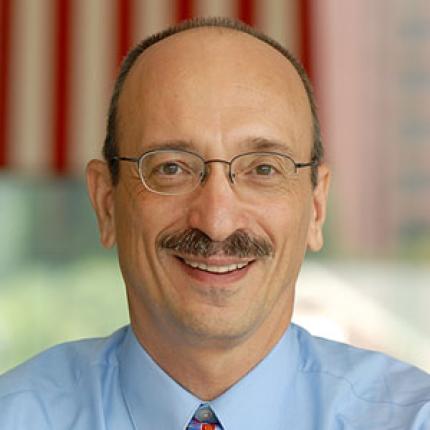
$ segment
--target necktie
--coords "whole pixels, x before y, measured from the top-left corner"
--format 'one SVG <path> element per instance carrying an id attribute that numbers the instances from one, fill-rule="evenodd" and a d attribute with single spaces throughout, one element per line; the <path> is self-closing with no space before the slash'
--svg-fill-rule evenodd
<path id="1" fill-rule="evenodd" d="M 208 404 L 202 404 L 197 410 L 186 430 L 223 430 L 216 416 Z"/>

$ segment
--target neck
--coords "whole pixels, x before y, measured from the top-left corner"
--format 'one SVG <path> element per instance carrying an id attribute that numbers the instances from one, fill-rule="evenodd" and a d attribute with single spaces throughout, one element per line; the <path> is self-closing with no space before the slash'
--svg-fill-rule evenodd
<path id="1" fill-rule="evenodd" d="M 132 326 L 138 340 L 148 353 L 166 373 L 183 387 L 200 399 L 206 401 L 212 400 L 222 394 L 254 368 L 274 347 L 290 324 L 291 318 L 291 306 L 288 313 L 280 313 L 279 318 L 272 314 L 253 332 L 244 339 L 238 339 L 235 343 L 223 344 L 219 341 L 213 344 L 207 342 L 199 344 L 198 341 L 188 342 L 176 334 L 170 337 L 153 330 L 146 330 L 149 325 L 131 315 Z"/>

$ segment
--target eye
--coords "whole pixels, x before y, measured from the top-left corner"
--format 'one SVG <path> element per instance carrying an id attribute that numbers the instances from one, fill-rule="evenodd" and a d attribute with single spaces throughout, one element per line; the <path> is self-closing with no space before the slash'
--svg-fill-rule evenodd
<path id="1" fill-rule="evenodd" d="M 283 161 L 280 157 L 276 157 L 272 155 L 260 154 L 245 154 L 244 156 L 238 157 L 237 162 L 235 165 L 234 173 L 235 173 L 242 177 L 246 176 L 248 180 L 268 182 L 268 179 L 272 181 L 279 178 L 283 175 Z"/>
<path id="2" fill-rule="evenodd" d="M 274 166 L 267 164 L 262 164 L 255 166 L 255 168 L 254 169 L 256 174 L 262 176 L 270 176 L 276 174 L 277 172 Z"/>
<path id="3" fill-rule="evenodd" d="M 182 173 L 183 171 L 182 167 L 178 164 L 173 162 L 167 162 L 162 164 L 156 169 L 160 174 L 173 176 Z"/>

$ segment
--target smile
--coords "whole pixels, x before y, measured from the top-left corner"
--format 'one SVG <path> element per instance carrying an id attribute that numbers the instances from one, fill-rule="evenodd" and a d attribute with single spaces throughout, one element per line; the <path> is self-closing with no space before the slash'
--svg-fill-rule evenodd
<path id="1" fill-rule="evenodd" d="M 195 269 L 198 269 L 206 272 L 213 273 L 227 273 L 242 269 L 247 266 L 251 262 L 245 262 L 233 264 L 223 265 L 211 265 L 200 262 L 192 261 L 184 259 L 182 261 L 187 265 Z"/>

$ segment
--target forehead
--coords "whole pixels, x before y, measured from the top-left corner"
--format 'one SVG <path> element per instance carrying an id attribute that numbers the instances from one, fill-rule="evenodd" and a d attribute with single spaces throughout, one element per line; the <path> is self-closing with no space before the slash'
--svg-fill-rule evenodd
<path id="1" fill-rule="evenodd" d="M 310 110 L 306 92 L 298 74 L 290 62 L 278 51 L 264 42 L 250 35 L 232 29 L 203 27 L 184 31 L 169 37 L 148 48 L 135 63 L 126 79 L 119 101 L 118 125 L 120 142 L 125 140 L 132 150 L 151 140 L 174 140 L 179 139 L 192 141 L 201 136 L 192 136 L 197 124 L 201 124 L 201 130 L 210 131 L 214 139 L 223 139 L 230 131 L 247 128 L 251 122 L 256 130 L 249 130 L 250 136 L 241 136 L 247 140 L 261 137 L 282 141 L 282 133 L 287 141 L 304 141 L 310 145 L 312 130 Z M 268 136 L 271 130 L 277 130 L 277 136 Z M 260 124 L 265 130 L 257 130 Z"/>

